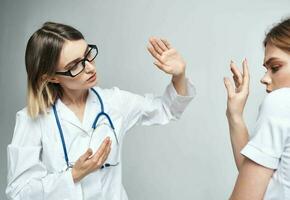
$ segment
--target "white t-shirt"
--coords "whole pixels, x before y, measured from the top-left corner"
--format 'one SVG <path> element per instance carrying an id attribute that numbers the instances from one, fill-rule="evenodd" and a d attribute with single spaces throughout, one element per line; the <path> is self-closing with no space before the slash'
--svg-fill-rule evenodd
<path id="1" fill-rule="evenodd" d="M 95 151 L 106 136 L 110 136 L 112 140 L 111 151 L 107 160 L 110 164 L 114 164 L 118 161 L 121 163 L 117 166 L 97 170 L 84 177 L 79 183 L 74 183 L 72 178 L 71 171 L 66 169 L 66 164 L 62 145 L 54 114 L 52 110 L 46 115 L 40 115 L 36 119 L 32 119 L 28 116 L 26 108 L 17 113 L 15 128 L 11 144 L 7 147 L 8 159 L 8 184 L 6 191 L 8 199 L 19 200 L 38 200 L 42 199 L 49 200 L 128 200 L 127 195 L 122 184 L 122 164 L 121 153 L 123 142 L 123 138 L 129 129 L 137 124 L 144 125 L 162 125 L 179 118 L 195 94 L 194 88 L 190 81 L 187 82 L 189 96 L 182 96 L 178 95 L 172 83 L 167 87 L 163 96 L 159 97 L 151 95 L 142 96 L 121 90 L 117 88 L 107 89 L 95 88 L 101 97 L 104 105 L 104 110 L 110 117 L 114 125 L 116 134 L 119 144 L 105 124 L 109 121 L 102 117 L 98 123 L 98 128 L 91 132 L 94 119 L 101 111 L 100 102 L 95 94 L 90 90 L 88 96 L 84 113 L 83 121 L 78 120 L 75 114 L 59 100 L 56 103 L 56 108 L 62 128 L 67 150 L 69 161 L 74 162 L 86 151 L 89 146 Z"/>
<path id="2" fill-rule="evenodd" d="M 265 99 L 261 105 L 253 136 L 241 152 L 245 156 L 259 164 L 268 168 L 274 169 L 274 173 L 270 181 L 263 200 L 283 200 L 290 199 L 290 127 L 290 88 L 283 88 L 271 92 Z"/>

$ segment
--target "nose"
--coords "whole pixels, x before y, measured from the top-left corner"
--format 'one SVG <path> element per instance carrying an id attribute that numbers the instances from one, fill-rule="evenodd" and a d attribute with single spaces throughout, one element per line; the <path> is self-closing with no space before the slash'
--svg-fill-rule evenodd
<path id="1" fill-rule="evenodd" d="M 273 82 L 272 81 L 268 73 L 269 72 L 265 73 L 265 74 L 260 81 L 262 84 L 269 85 Z"/>
<path id="2" fill-rule="evenodd" d="M 94 64 L 90 63 L 92 62 L 86 61 L 85 62 L 85 66 L 86 64 L 85 71 L 86 73 L 90 73 L 95 71 L 95 67 Z"/>

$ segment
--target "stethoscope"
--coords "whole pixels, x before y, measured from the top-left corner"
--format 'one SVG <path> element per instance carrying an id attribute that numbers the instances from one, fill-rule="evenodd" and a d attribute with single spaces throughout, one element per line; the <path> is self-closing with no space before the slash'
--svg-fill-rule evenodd
<path id="1" fill-rule="evenodd" d="M 119 142 L 115 131 L 115 128 L 111 119 L 109 115 L 104 111 L 104 107 L 103 102 L 100 96 L 97 91 L 93 88 L 90 89 L 96 94 L 96 95 L 100 103 L 101 108 L 101 112 L 96 116 L 94 121 L 92 125 L 92 130 L 93 128 L 92 134 L 95 129 L 96 129 L 98 121 L 101 116 L 103 116 L 108 120 L 110 127 L 112 130 L 118 146 Z M 73 166 L 69 161 L 64 137 L 62 129 L 58 115 L 55 104 L 57 102 L 55 101 L 56 102 L 52 105 L 55 118 L 59 132 L 62 144 L 65 160 L 67 167 L 67 169 L 72 168 Z M 118 162 L 115 164 L 106 163 L 100 168 L 102 169 L 106 167 L 116 166 L 120 163 Z"/>

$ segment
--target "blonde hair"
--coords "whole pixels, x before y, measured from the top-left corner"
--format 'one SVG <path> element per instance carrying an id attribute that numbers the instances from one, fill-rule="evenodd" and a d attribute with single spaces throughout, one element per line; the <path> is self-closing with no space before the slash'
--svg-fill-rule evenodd
<path id="1" fill-rule="evenodd" d="M 58 65 L 60 54 L 64 43 L 67 40 L 73 41 L 76 40 L 84 39 L 83 35 L 79 31 L 72 27 L 67 25 L 57 23 L 49 22 L 45 22 L 43 26 L 32 35 L 29 40 L 27 44 L 25 56 L 25 60 L 27 75 L 27 106 L 28 114 L 33 118 L 37 117 L 40 113 L 46 113 L 48 108 L 53 104 L 55 100 L 58 96 L 62 97 L 62 89 L 60 85 L 55 83 L 49 82 L 49 78 L 55 75 L 56 66 Z"/>

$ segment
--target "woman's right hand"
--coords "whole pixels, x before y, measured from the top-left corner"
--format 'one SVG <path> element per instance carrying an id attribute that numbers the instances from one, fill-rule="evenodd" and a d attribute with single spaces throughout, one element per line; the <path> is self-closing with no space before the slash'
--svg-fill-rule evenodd
<path id="1" fill-rule="evenodd" d="M 227 104 L 227 109 L 226 114 L 228 118 L 234 119 L 238 118 L 238 119 L 242 118 L 243 112 L 249 93 L 249 82 L 250 78 L 248 68 L 248 64 L 246 59 L 242 62 L 243 68 L 243 73 L 241 73 L 234 62 L 232 60 L 230 65 L 231 71 L 233 75 L 233 79 L 235 84 L 235 86 L 233 85 L 229 79 L 230 78 L 224 78 L 224 83 L 227 90 L 228 97 Z"/>
<path id="2" fill-rule="evenodd" d="M 72 169 L 72 173 L 73 179 L 75 183 L 79 181 L 84 177 L 90 173 L 102 167 L 102 166 L 106 160 L 110 152 L 111 148 L 111 141 L 109 137 L 107 137 L 102 143 L 101 145 L 94 155 L 92 155 L 93 151 L 89 148 L 76 162 Z"/>

